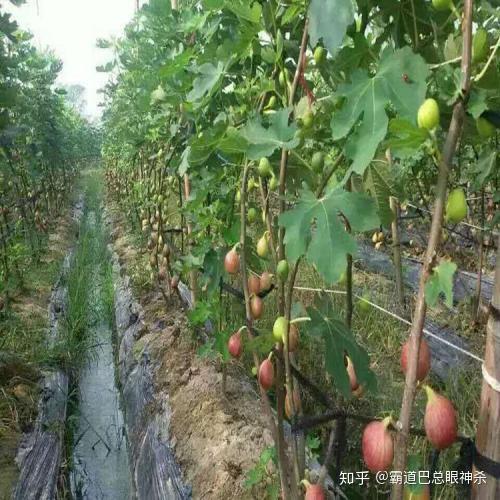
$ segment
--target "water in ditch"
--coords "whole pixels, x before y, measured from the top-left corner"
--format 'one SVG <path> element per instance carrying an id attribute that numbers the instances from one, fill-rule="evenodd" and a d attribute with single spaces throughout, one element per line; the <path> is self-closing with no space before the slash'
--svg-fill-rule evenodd
<path id="1" fill-rule="evenodd" d="M 121 408 L 120 393 L 116 382 L 113 337 L 112 314 L 110 304 L 112 300 L 112 287 L 109 256 L 106 251 L 102 224 L 99 214 L 98 199 L 93 198 L 95 211 L 92 210 L 92 203 L 87 207 L 81 227 L 76 259 L 82 259 L 74 264 L 77 268 L 73 279 L 78 280 L 81 290 L 77 288 L 73 300 L 77 302 L 79 298 L 87 303 L 84 309 L 86 317 L 81 319 L 86 325 L 83 331 L 87 341 L 86 349 L 91 351 L 79 372 L 77 379 L 75 406 L 72 416 L 72 454 L 70 480 L 73 498 L 94 500 L 107 499 L 126 500 L 133 497 L 123 413 Z"/>

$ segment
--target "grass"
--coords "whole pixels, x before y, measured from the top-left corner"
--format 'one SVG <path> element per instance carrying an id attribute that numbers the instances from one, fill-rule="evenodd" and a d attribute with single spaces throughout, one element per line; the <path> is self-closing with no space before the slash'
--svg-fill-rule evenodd
<path id="1" fill-rule="evenodd" d="M 82 175 L 81 188 L 84 193 L 84 210 L 80 225 L 79 238 L 71 262 L 70 269 L 66 278 L 68 293 L 68 308 L 61 334 L 61 340 L 56 350 L 70 373 L 70 392 L 68 404 L 68 414 L 65 438 L 66 458 L 66 472 L 72 469 L 73 448 L 80 419 L 78 382 L 81 369 L 97 354 L 98 344 L 95 333 L 99 329 L 95 327 L 102 323 L 113 325 L 114 313 L 114 286 L 111 262 L 107 246 L 107 240 L 102 213 L 102 172 L 95 170 L 88 170 Z"/>

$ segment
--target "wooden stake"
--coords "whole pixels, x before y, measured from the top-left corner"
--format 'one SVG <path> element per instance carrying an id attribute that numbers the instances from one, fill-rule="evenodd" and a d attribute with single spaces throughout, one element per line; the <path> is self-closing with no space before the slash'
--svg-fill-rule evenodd
<path id="1" fill-rule="evenodd" d="M 400 309 L 398 313 L 403 314 L 405 311 L 406 303 L 405 305 L 404 287 L 402 267 L 401 247 L 399 227 L 400 207 L 399 200 L 391 195 L 389 202 L 391 210 L 394 216 L 393 222 L 391 223 L 392 237 L 393 257 L 395 272 L 396 289 L 398 305 Z"/>
<path id="2" fill-rule="evenodd" d="M 472 305 L 473 309 L 472 313 L 473 317 L 473 323 L 476 324 L 478 323 L 478 319 L 480 315 L 481 303 L 482 273 L 483 264 L 484 256 L 484 237 L 483 228 L 485 224 L 485 200 L 484 187 L 481 191 L 481 213 L 480 226 L 481 228 L 478 235 L 479 241 L 479 247 L 478 266 L 476 286 L 476 294 L 475 299 Z"/>
<path id="3" fill-rule="evenodd" d="M 500 392 L 492 387 L 489 382 L 483 379 L 480 409 L 476 438 L 476 448 L 481 455 L 496 462 L 500 462 Z M 494 290 L 491 302 L 491 309 L 487 326 L 484 368 L 486 373 L 496 381 L 500 381 L 500 257 L 500 236 L 498 240 Z M 486 474 L 486 483 L 478 484 L 473 484 L 473 499 L 492 500 L 500 498 L 500 480 Z"/>

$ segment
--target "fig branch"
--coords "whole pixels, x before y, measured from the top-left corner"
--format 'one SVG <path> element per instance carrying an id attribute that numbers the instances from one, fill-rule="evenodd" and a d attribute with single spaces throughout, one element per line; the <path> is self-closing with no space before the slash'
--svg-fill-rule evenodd
<path id="1" fill-rule="evenodd" d="M 279 310 L 280 316 L 285 315 L 287 326 L 284 333 L 283 342 L 283 348 L 285 371 L 285 382 L 287 394 L 290 401 L 291 417 L 294 419 L 298 409 L 296 406 L 300 403 L 300 392 L 296 401 L 292 375 L 291 376 L 289 350 L 289 333 L 290 307 L 286 307 L 285 286 L 284 281 L 280 279 L 279 286 Z M 305 62 L 305 52 L 307 47 L 309 19 L 306 16 L 301 42 L 294 79 L 291 85 L 288 101 L 289 107 L 293 106 L 296 92 L 300 77 L 303 71 L 303 66 Z M 287 171 L 288 153 L 287 149 L 283 148 L 281 156 L 279 179 L 279 192 L 280 198 L 279 213 L 281 214 L 285 212 L 286 175 Z M 293 467 L 295 478 L 295 482 L 298 486 L 301 480 L 302 473 L 300 465 L 304 460 L 299 460 L 299 455 L 302 456 L 306 453 L 303 445 L 299 451 L 297 439 L 293 438 L 292 443 Z M 280 226 L 278 238 L 278 258 L 280 262 L 285 259 L 284 234 L 284 228 Z"/>
<path id="2" fill-rule="evenodd" d="M 278 421 L 278 427 L 276 425 L 267 393 L 263 387 L 259 384 L 261 399 L 276 445 L 278 453 L 278 461 L 282 491 L 285 500 L 297 498 L 297 495 L 293 496 L 293 487 L 291 491 L 289 485 L 293 485 L 294 481 L 289 481 L 289 465 L 288 458 L 286 454 L 284 437 L 283 432 L 283 427 Z M 245 304 L 246 321 L 249 337 L 253 338 L 251 331 L 252 329 L 252 316 L 250 306 L 250 294 L 248 285 L 246 263 L 246 219 L 247 221 L 246 206 L 247 188 L 250 165 L 248 161 L 245 162 L 242 179 L 241 188 L 240 212 L 241 218 L 240 241 L 240 264 Z M 253 359 L 256 370 L 259 370 L 260 362 L 257 353 L 253 350 Z"/>
<path id="3" fill-rule="evenodd" d="M 471 81 L 472 22 L 472 14 L 473 0 L 464 0 L 464 17 L 462 25 L 463 44 L 461 70 L 461 95 L 454 104 L 452 117 L 440 160 L 436 190 L 436 196 L 428 243 L 421 272 L 417 297 L 409 341 L 410 342 L 409 363 L 406 375 L 400 418 L 397 424 L 399 431 L 396 436 L 396 450 L 394 464 L 394 469 L 402 471 L 406 469 L 407 450 L 412 408 L 416 392 L 417 371 L 420 348 L 426 312 L 425 285 L 432 271 L 440 241 L 447 187 L 448 176 L 459 138 L 462 132 L 465 115 L 465 108 L 469 93 Z M 392 490 L 392 499 L 397 500 L 402 499 L 403 491 L 403 484 L 394 484 Z"/>
<path id="4" fill-rule="evenodd" d="M 296 422 L 292 427 L 292 432 L 297 432 L 303 430 L 308 430 L 326 423 L 343 418 L 356 421 L 365 424 L 367 424 L 373 421 L 382 421 L 384 417 L 375 417 L 351 412 L 347 412 L 337 409 L 332 409 L 322 414 L 306 417 Z M 415 436 L 426 437 L 426 431 L 420 428 L 410 427 L 409 430 L 409 434 Z M 455 441 L 458 442 L 466 442 L 471 441 L 469 437 L 457 435 Z M 397 425 L 389 424 L 389 430 L 397 431 Z"/>

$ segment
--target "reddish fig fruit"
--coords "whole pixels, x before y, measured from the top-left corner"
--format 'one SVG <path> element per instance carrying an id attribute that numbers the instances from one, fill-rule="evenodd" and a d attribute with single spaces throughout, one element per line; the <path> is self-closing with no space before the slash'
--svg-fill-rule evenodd
<path id="1" fill-rule="evenodd" d="M 417 368 L 417 380 L 420 381 L 424 380 L 428 374 L 430 370 L 430 350 L 427 341 L 423 338 L 422 338 L 420 346 L 418 363 Z M 405 343 L 402 348 L 400 362 L 402 371 L 406 374 L 407 369 L 408 365 L 408 356 L 410 345 L 410 338 Z"/>
<path id="2" fill-rule="evenodd" d="M 167 275 L 167 271 L 165 267 L 161 266 L 158 272 L 158 278 L 160 281 L 164 281 L 165 280 Z"/>
<path id="3" fill-rule="evenodd" d="M 305 500 L 325 500 L 326 498 L 324 490 L 321 485 L 317 484 L 309 484 L 307 487 L 305 496 Z"/>
<path id="4" fill-rule="evenodd" d="M 261 298 L 256 295 L 253 295 L 250 300 L 250 308 L 252 316 L 254 319 L 258 319 L 262 316 L 263 310 L 263 302 Z"/>
<path id="5" fill-rule="evenodd" d="M 425 386 L 427 397 L 427 403 L 424 418 L 424 427 L 428 439 L 437 450 L 442 450 L 450 446 L 455 442 L 457 435 L 457 422 L 455 409 L 450 401 L 445 397 L 436 393 L 431 387 Z"/>
<path id="6" fill-rule="evenodd" d="M 269 272 L 265 271 L 260 277 L 260 291 L 267 291 L 271 287 L 272 281 L 272 276 Z"/>
<path id="7" fill-rule="evenodd" d="M 156 253 L 154 253 L 150 255 L 150 260 L 149 258 L 150 266 L 153 268 L 157 266 L 157 257 Z"/>
<path id="8" fill-rule="evenodd" d="M 350 383 L 351 391 L 356 391 L 359 387 L 359 383 L 358 383 L 355 371 L 354 366 L 351 360 L 347 355 L 346 358 L 347 362 L 346 369 Z"/>
<path id="9" fill-rule="evenodd" d="M 362 442 L 362 449 L 363 459 L 366 465 L 371 472 L 385 471 L 391 466 L 394 454 L 394 446 L 392 437 L 387 427 L 391 421 L 391 417 L 387 417 L 382 421 L 373 421 L 366 426 L 363 433 Z"/>
<path id="10" fill-rule="evenodd" d="M 288 391 L 285 397 L 285 412 L 286 416 L 290 419 L 292 415 L 292 409 L 291 400 L 289 396 Z M 300 395 L 297 389 L 296 388 L 293 392 L 293 400 L 295 412 L 299 411 L 301 406 Z"/>
<path id="11" fill-rule="evenodd" d="M 242 342 L 241 335 L 239 332 L 235 332 L 229 339 L 228 344 L 228 348 L 229 352 L 233 357 L 238 358 L 241 356 L 243 350 L 243 346 Z"/>
<path id="12" fill-rule="evenodd" d="M 291 352 L 295 352 L 297 349 L 299 344 L 299 340 L 300 338 L 298 329 L 295 324 L 291 323 L 289 327 L 288 340 L 288 351 Z"/>
<path id="13" fill-rule="evenodd" d="M 234 274 L 238 272 L 240 265 L 240 259 L 238 254 L 235 249 L 232 249 L 226 254 L 224 262 L 224 266 L 226 271 L 231 274 Z"/>
<path id="14" fill-rule="evenodd" d="M 173 289 L 177 289 L 179 281 L 179 277 L 177 276 L 173 276 L 171 279 L 171 286 Z"/>
<path id="15" fill-rule="evenodd" d="M 248 285 L 249 293 L 255 295 L 259 293 L 261 288 L 261 284 L 260 279 L 258 276 L 252 275 L 248 278 Z"/>
<path id="16" fill-rule="evenodd" d="M 261 364 L 259 368 L 258 376 L 259 382 L 262 388 L 267 391 L 274 385 L 274 368 L 272 362 L 266 358 Z"/>

